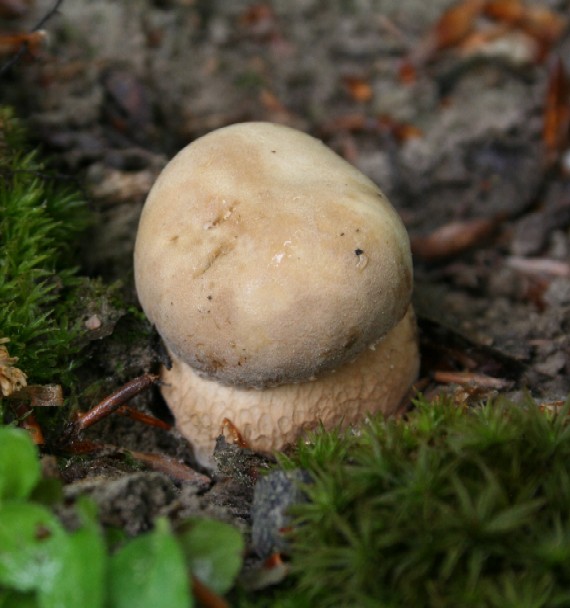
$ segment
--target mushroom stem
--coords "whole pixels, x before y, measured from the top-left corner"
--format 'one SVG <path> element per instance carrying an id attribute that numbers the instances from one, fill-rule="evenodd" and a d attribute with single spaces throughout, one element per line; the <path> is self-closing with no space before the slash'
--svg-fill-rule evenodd
<path id="1" fill-rule="evenodd" d="M 415 317 L 411 305 L 403 319 L 372 348 L 367 349 L 350 362 L 313 380 L 263 389 L 230 387 L 203 377 L 174 355 L 172 369 L 162 371 L 162 393 L 172 409 L 181 431 L 192 443 L 197 461 L 205 467 L 213 467 L 212 456 L 217 436 L 223 432 L 223 420 L 229 418 L 253 450 L 264 451 L 278 450 L 298 440 L 304 431 L 311 429 L 321 423 L 326 428 L 353 424 L 367 415 L 381 412 L 386 415 L 394 414 L 417 376 L 419 364 Z"/>

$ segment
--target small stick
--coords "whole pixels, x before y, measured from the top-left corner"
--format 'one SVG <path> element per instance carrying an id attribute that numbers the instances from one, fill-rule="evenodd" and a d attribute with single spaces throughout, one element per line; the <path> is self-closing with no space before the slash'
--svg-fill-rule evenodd
<path id="1" fill-rule="evenodd" d="M 148 453 L 129 450 L 131 456 L 154 470 L 165 474 L 176 481 L 186 482 L 190 482 L 204 489 L 212 485 L 212 480 L 207 476 L 194 470 L 189 466 L 172 457 L 166 455 L 153 453 Z"/>
<path id="2" fill-rule="evenodd" d="M 196 577 L 192 575 L 191 578 L 193 591 L 196 598 L 200 603 L 202 605 L 207 608 L 229 608 L 229 604 L 221 597 L 209 588 Z"/>
<path id="3" fill-rule="evenodd" d="M 129 406 L 123 405 L 117 411 L 117 413 L 147 425 L 168 431 L 172 429 L 172 425 L 151 415 L 139 411 Z"/>
<path id="4" fill-rule="evenodd" d="M 76 432 L 84 430 L 118 409 L 133 397 L 148 389 L 153 384 L 158 380 L 159 376 L 155 374 L 147 373 L 130 381 L 97 404 L 97 405 L 88 411 L 80 415 L 75 423 L 74 428 Z"/>
<path id="5" fill-rule="evenodd" d="M 437 382 L 446 384 L 451 383 L 456 383 L 460 385 L 474 386 L 479 388 L 500 389 L 510 388 L 513 384 L 511 381 L 505 379 L 492 377 L 477 373 L 465 372 L 458 372 L 436 371 L 433 374 L 433 379 Z"/>

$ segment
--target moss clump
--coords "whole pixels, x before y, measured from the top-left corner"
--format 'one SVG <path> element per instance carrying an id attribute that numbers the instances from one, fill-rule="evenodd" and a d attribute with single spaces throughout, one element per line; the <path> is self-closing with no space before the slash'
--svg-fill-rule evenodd
<path id="1" fill-rule="evenodd" d="M 358 433 L 316 433 L 286 465 L 302 466 L 310 471 L 315 481 L 307 489 L 311 502 L 297 508 L 298 532 L 293 538 L 292 564 L 298 587 L 314 606 L 343 606 L 486 607 L 552 607 L 570 605 L 570 427 L 568 413 L 570 404 L 557 414 L 545 412 L 530 402 L 523 407 L 502 400 L 474 410 L 463 410 L 450 403 L 429 404 L 419 401 L 417 409 L 404 420 L 373 420 Z"/>
<path id="2" fill-rule="evenodd" d="M 8 109 L 0 107 L 0 338 L 8 338 L 11 355 L 18 357 L 19 365 L 27 374 L 30 382 L 67 382 L 73 358 L 79 347 L 76 339 L 81 331 L 79 322 L 68 313 L 74 298 L 74 291 L 81 282 L 74 268 L 74 251 L 78 235 L 86 228 L 88 216 L 86 206 L 76 193 L 63 188 L 47 175 L 44 165 L 38 160 L 36 153 L 26 151 L 21 128 Z"/>

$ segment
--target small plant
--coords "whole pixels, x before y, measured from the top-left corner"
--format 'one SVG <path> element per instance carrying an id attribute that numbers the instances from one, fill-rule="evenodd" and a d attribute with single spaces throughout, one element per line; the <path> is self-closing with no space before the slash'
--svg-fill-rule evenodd
<path id="1" fill-rule="evenodd" d="M 66 530 L 51 510 L 42 503 L 43 490 L 37 450 L 25 431 L 8 427 L 0 427 L 0 606 L 4 607 L 77 608 L 155 608 L 162 605 L 171 608 L 191 608 L 194 604 L 194 589 L 205 589 L 218 594 L 225 594 L 232 586 L 242 564 L 243 540 L 239 532 L 227 524 L 205 519 L 189 520 L 174 531 L 166 519 L 158 519 L 153 530 L 134 539 L 125 541 L 118 546 L 110 546 L 99 525 L 93 504 L 86 500 L 79 502 L 78 507 L 82 525 L 72 533 Z"/>
<path id="2" fill-rule="evenodd" d="M 570 605 L 570 468 L 570 426 L 567 407 L 557 413 L 544 412 L 531 402 L 522 407 L 502 400 L 468 411 L 445 401 L 434 404 L 419 400 L 410 416 L 396 420 L 373 420 L 358 432 L 316 433 L 309 442 L 302 443 L 292 459 L 281 461 L 285 467 L 301 466 L 311 472 L 314 482 L 306 487 L 310 502 L 295 509 L 298 526 L 292 542 L 292 566 L 298 589 L 315 605 L 326 607 L 356 606 L 473 607 L 552 607 Z"/>

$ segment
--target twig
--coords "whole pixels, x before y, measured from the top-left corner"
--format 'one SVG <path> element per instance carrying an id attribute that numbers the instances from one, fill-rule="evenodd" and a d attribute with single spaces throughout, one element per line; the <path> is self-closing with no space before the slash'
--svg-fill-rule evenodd
<path id="1" fill-rule="evenodd" d="M 0 77 L 4 75 L 7 71 L 21 59 L 28 50 L 29 47 L 28 43 L 24 42 L 10 59 L 5 62 L 0 69 Z M 64 0 L 56 0 L 53 6 L 40 20 L 30 32 L 37 32 L 58 12 L 61 5 L 63 4 Z"/>
<path id="2" fill-rule="evenodd" d="M 119 408 L 127 402 L 131 398 L 147 389 L 158 380 L 158 375 L 147 373 L 130 381 L 113 393 L 104 399 L 94 407 L 88 411 L 82 414 L 74 424 L 74 428 L 75 432 L 82 431 L 94 424 Z"/>
<path id="3" fill-rule="evenodd" d="M 225 600 L 210 589 L 196 577 L 192 575 L 192 585 L 194 594 L 200 603 L 202 605 L 207 608 L 229 608 L 229 604 Z"/>

